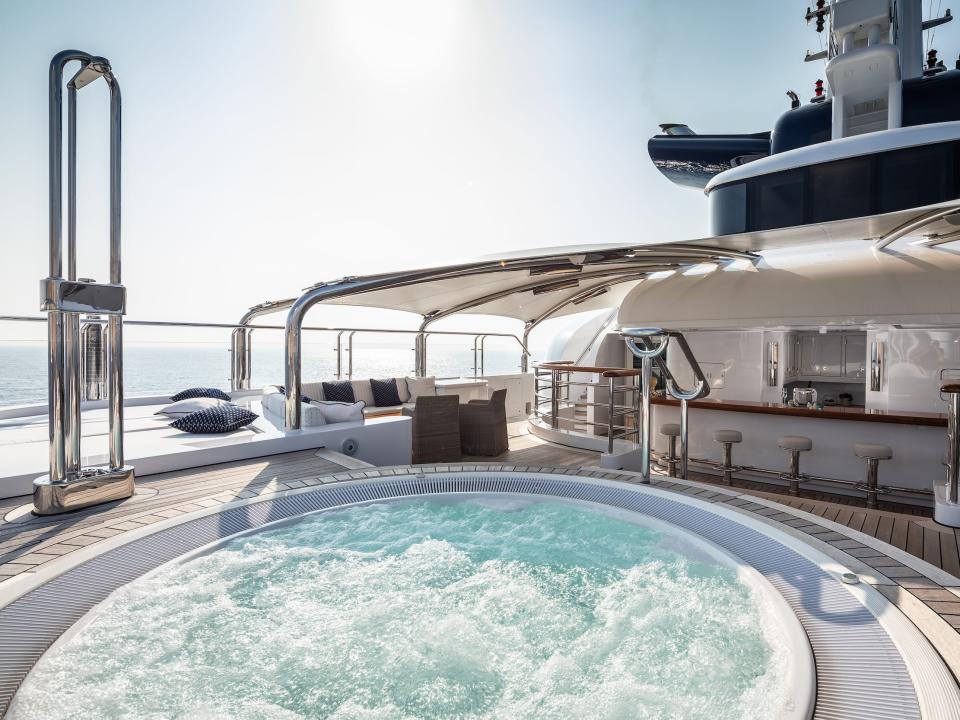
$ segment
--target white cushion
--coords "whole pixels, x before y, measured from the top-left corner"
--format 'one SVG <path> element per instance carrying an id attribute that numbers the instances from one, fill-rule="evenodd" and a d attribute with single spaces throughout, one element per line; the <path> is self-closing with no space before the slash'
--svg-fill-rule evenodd
<path id="1" fill-rule="evenodd" d="M 405 378 L 407 387 L 409 392 L 409 402 L 415 402 L 417 397 L 426 396 L 436 396 L 436 379 L 434 375 L 429 377 L 419 378 L 409 377 Z"/>
<path id="2" fill-rule="evenodd" d="M 854 447 L 856 456 L 861 458 L 884 459 L 891 459 L 893 455 L 892 447 L 880 444 L 856 443 Z"/>
<path id="3" fill-rule="evenodd" d="M 321 401 L 325 399 L 321 382 L 312 382 L 308 383 L 301 383 L 301 395 L 310 398 L 310 400 Z"/>
<path id="4" fill-rule="evenodd" d="M 283 428 L 285 420 L 285 395 L 272 385 L 265 389 L 261 401 L 264 412 L 278 428 Z M 324 426 L 326 421 L 322 411 L 310 403 L 301 403 L 301 428 Z"/>
<path id="5" fill-rule="evenodd" d="M 346 403 L 327 401 L 313 402 L 307 404 L 313 408 L 317 408 L 322 415 L 326 424 L 332 424 L 346 422 L 362 422 L 364 418 L 363 410 L 365 405 L 361 400 L 353 403 Z"/>
<path id="6" fill-rule="evenodd" d="M 659 430 L 661 434 L 670 437 L 677 437 L 681 434 L 681 429 L 679 424 L 671 423 L 665 423 L 660 426 Z"/>
<path id="7" fill-rule="evenodd" d="M 221 399 L 201 397 L 202 398 L 190 398 L 179 401 L 165 407 L 155 413 L 155 415 L 162 415 L 175 418 L 187 415 L 197 411 L 229 404 L 229 402 Z"/>
<path id="8" fill-rule="evenodd" d="M 371 386 L 369 380 L 355 380 L 351 382 L 354 395 L 354 400 L 364 402 L 366 406 L 371 407 L 375 405 L 374 399 Z"/>
<path id="9" fill-rule="evenodd" d="M 724 429 L 714 431 L 714 440 L 719 443 L 738 443 L 742 442 L 742 435 L 740 431 Z"/>
<path id="10" fill-rule="evenodd" d="M 812 439 L 802 436 L 781 436 L 778 440 L 778 446 L 782 449 L 788 450 L 807 451 L 812 450 Z"/>
<path id="11" fill-rule="evenodd" d="M 410 401 L 410 392 L 408 388 L 406 378 L 400 377 L 395 378 L 399 398 L 402 404 Z"/>

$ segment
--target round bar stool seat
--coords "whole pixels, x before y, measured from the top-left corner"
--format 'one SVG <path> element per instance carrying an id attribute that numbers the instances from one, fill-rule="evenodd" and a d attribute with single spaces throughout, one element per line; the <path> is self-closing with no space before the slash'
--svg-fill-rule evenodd
<path id="1" fill-rule="evenodd" d="M 724 429 L 714 431 L 714 440 L 719 443 L 738 443 L 742 442 L 742 434 L 740 431 Z"/>
<path id="2" fill-rule="evenodd" d="M 867 495 L 866 506 L 870 508 L 877 508 L 879 491 L 878 482 L 878 467 L 880 461 L 892 459 L 893 452 L 891 447 L 883 444 L 861 443 L 855 443 L 854 448 L 855 456 L 867 460 L 867 470 L 865 483 L 861 487 L 866 490 Z"/>
<path id="3" fill-rule="evenodd" d="M 782 436 L 778 438 L 778 447 L 785 450 L 796 451 L 810 451 L 812 448 L 812 439 L 802 436 Z"/>
<path id="4" fill-rule="evenodd" d="M 734 470 L 739 469 L 732 465 L 732 444 L 742 443 L 742 434 L 740 431 L 728 429 L 720 429 L 713 432 L 715 442 L 720 443 L 723 447 L 723 460 L 722 465 L 719 469 L 723 471 L 723 481 L 725 485 L 732 485 L 732 477 Z"/>
<path id="5" fill-rule="evenodd" d="M 677 454 L 676 442 L 681 433 L 681 428 L 680 424 L 674 423 L 662 423 L 659 428 L 660 433 L 668 438 L 668 452 L 665 458 L 667 468 L 667 472 L 670 477 L 677 477 L 677 466 L 680 459 Z"/>
<path id="6" fill-rule="evenodd" d="M 883 460 L 893 458 L 893 452 L 890 446 L 880 444 L 860 443 L 856 443 L 854 446 L 856 456 L 861 458 Z"/>
<path id="7" fill-rule="evenodd" d="M 778 447 L 791 453 L 790 454 L 789 471 L 781 477 L 789 481 L 789 495 L 798 497 L 800 480 L 799 459 L 800 453 L 812 450 L 813 444 L 810 438 L 803 436 L 796 436 L 788 435 L 778 437 Z"/>
<path id="8" fill-rule="evenodd" d="M 680 425 L 675 423 L 664 423 L 660 425 L 659 430 L 660 434 L 669 437 L 679 437 L 681 432 Z"/>

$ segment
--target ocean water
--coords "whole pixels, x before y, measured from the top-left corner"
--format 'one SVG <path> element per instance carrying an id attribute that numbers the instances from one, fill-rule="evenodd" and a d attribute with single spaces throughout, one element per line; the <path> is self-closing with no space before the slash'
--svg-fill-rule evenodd
<path id="1" fill-rule="evenodd" d="M 589 509 L 560 503 L 412 502 L 379 504 L 314 515 L 269 531 L 232 540 L 218 550 L 163 569 L 114 593 L 85 628 L 43 657 L 21 688 L 7 717 L 11 720 L 186 720 L 437 720 L 598 719 L 771 720 L 781 716 L 787 704 L 786 647 L 762 610 L 762 603 L 732 570 L 676 536 Z"/>
<path id="2" fill-rule="evenodd" d="M 210 343 L 129 344 L 124 351 L 124 389 L 127 397 L 172 393 L 193 386 L 215 387 L 228 390 L 230 382 L 230 354 L 226 344 Z M 47 393 L 46 347 L 40 344 L 0 343 L 0 406 L 40 402 L 46 402 Z M 413 374 L 414 354 L 406 345 L 358 346 L 354 353 L 354 378 L 405 376 Z M 468 376 L 473 374 L 473 353 L 470 347 L 437 344 L 428 347 L 428 373 L 440 377 Z M 252 355 L 252 388 L 284 382 L 283 353 L 281 345 L 254 344 Z M 336 370 L 335 354 L 327 344 L 304 343 L 303 377 L 306 382 L 333 378 Z M 484 368 L 486 375 L 519 372 L 519 352 L 496 349 L 486 349 Z M 344 377 L 346 372 L 346 352 L 344 352 Z"/>

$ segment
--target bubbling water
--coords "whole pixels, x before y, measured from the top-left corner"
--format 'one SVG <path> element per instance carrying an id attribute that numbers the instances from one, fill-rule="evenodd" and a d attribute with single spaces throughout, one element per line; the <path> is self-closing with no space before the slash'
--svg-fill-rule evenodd
<path id="1" fill-rule="evenodd" d="M 14 720 L 98 719 L 285 720 L 324 718 L 335 720 L 598 718 L 768 719 L 780 715 L 788 703 L 783 644 L 765 619 L 757 595 L 726 565 L 649 526 L 563 503 L 533 503 L 507 509 L 475 502 L 408 501 L 328 512 L 232 541 L 208 554 L 169 566 L 116 592 L 87 626 L 43 657 L 19 691 L 8 716 Z"/>

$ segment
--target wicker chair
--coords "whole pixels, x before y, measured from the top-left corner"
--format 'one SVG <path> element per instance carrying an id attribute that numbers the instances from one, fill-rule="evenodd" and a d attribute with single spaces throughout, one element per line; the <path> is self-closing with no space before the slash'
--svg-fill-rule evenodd
<path id="1" fill-rule="evenodd" d="M 459 397 L 455 395 L 417 397 L 412 416 L 412 460 L 414 464 L 454 462 L 461 459 L 459 424 Z"/>
<path id="2" fill-rule="evenodd" d="M 501 389 L 493 392 L 490 400 L 473 400 L 466 404 L 460 406 L 460 441 L 462 450 L 465 455 L 497 457 L 509 449 L 505 404 L 507 389 Z"/>

